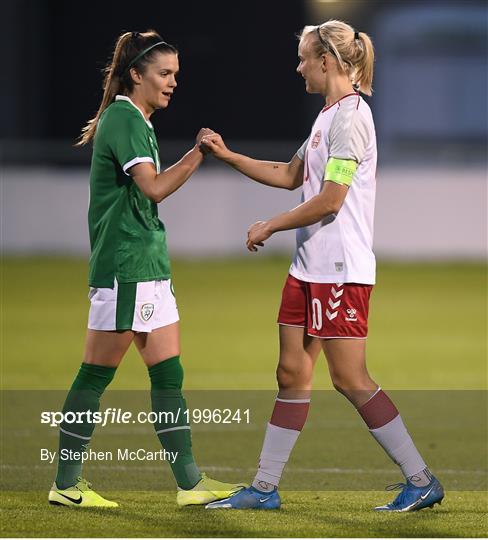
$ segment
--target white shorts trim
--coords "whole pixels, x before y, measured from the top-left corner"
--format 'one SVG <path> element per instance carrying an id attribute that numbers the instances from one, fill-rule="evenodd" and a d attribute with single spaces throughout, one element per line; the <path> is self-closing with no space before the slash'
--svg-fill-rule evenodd
<path id="1" fill-rule="evenodd" d="M 308 333 L 306 334 L 310 337 L 311 337 L 324 340 L 325 339 L 348 339 L 363 340 L 367 339 L 367 336 L 358 336 L 360 337 L 354 336 L 319 336 Z"/>

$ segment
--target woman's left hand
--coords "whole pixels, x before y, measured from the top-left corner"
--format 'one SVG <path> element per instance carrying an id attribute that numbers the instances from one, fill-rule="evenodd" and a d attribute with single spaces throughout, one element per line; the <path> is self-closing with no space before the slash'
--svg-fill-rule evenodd
<path id="1" fill-rule="evenodd" d="M 264 247 L 264 241 L 268 239 L 273 233 L 268 221 L 259 221 L 249 227 L 248 232 L 248 237 L 246 243 L 247 249 L 254 252 L 258 251 L 257 246 Z"/>
<path id="2" fill-rule="evenodd" d="M 201 142 L 203 137 L 211 135 L 215 133 L 212 129 L 208 128 L 201 128 L 198 133 L 196 137 L 196 146 L 202 154 L 206 155 L 208 153 L 208 149 L 207 149 L 201 145 Z"/>

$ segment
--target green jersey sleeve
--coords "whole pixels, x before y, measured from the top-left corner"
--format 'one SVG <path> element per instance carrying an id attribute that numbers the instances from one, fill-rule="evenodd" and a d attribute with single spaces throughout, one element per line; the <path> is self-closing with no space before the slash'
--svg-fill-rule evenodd
<path id="1" fill-rule="evenodd" d="M 129 175 L 128 170 L 131 167 L 139 163 L 146 162 L 155 163 L 149 137 L 148 136 L 146 125 L 144 119 L 136 112 L 128 111 L 123 109 L 113 118 L 111 118 L 108 143 L 115 157 L 123 170 L 125 174 Z"/>

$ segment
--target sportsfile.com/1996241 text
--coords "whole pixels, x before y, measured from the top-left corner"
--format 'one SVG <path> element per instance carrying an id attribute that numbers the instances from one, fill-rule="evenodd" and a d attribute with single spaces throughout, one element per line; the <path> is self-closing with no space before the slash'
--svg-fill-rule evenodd
<path id="1" fill-rule="evenodd" d="M 111 424 L 143 424 L 150 423 L 179 424 L 183 423 L 204 424 L 250 424 L 250 409 L 210 408 L 178 409 L 174 411 L 140 411 L 136 413 L 118 408 L 109 408 L 102 411 L 81 411 L 75 412 L 45 411 L 41 412 L 41 424 L 47 424 L 51 427 L 55 427 L 62 423 L 71 424 L 80 424 L 86 422 L 104 426 Z"/>

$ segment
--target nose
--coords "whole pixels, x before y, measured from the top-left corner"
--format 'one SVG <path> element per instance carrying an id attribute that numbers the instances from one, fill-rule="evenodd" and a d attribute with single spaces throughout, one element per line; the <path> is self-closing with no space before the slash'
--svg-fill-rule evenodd
<path id="1" fill-rule="evenodd" d="M 296 68 L 296 72 L 299 74 L 301 74 L 301 63 L 299 63 Z"/>

